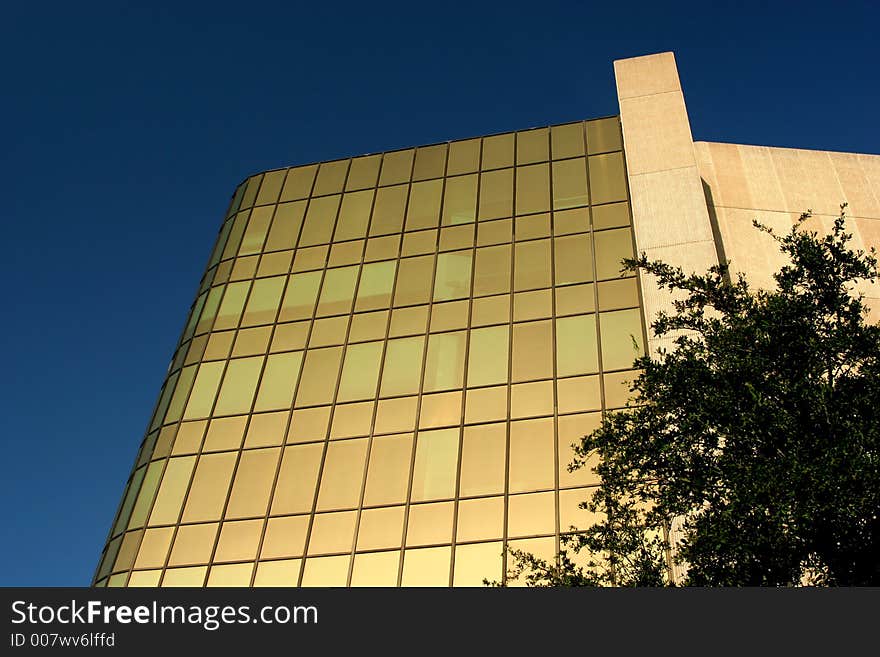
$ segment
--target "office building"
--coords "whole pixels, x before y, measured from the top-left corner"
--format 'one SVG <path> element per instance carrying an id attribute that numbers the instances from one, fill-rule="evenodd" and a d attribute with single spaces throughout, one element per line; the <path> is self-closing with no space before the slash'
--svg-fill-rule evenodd
<path id="1" fill-rule="evenodd" d="M 751 227 L 753 217 L 783 230 L 810 207 L 815 227 L 826 230 L 844 200 L 849 203 L 850 228 L 859 246 L 880 245 L 880 156 L 694 142 L 673 55 L 666 53 L 615 62 L 620 115 L 268 171 L 249 177 L 236 189 L 216 241 L 95 575 L 97 586 L 420 586 L 477 585 L 504 574 L 504 545 L 548 556 L 558 549 L 560 534 L 592 523 L 588 513 L 577 508 L 597 479 L 586 469 L 568 473 L 572 443 L 597 426 L 604 412 L 625 406 L 634 357 L 664 345 L 646 327 L 671 300 L 647 278 L 621 271 L 620 260 L 639 252 L 697 272 L 726 259 L 758 285 L 766 285 L 779 262 L 774 242 Z M 878 290 L 865 289 L 876 320 Z"/>

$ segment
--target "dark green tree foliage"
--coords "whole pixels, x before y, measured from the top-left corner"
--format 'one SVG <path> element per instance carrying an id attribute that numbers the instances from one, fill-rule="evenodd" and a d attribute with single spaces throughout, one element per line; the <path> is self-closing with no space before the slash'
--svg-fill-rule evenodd
<path id="1" fill-rule="evenodd" d="M 636 400 L 626 410 L 608 415 L 599 429 L 581 441 L 573 467 L 584 467 L 588 456 L 598 453 L 601 485 L 583 506 L 603 514 L 604 520 L 565 541 L 567 550 L 553 564 L 522 553 L 511 552 L 512 575 L 522 574 L 530 585 L 661 585 L 671 583 L 668 567 L 675 561 L 683 573 L 676 583 L 688 585 L 880 585 L 880 326 L 867 323 L 865 307 L 854 285 L 878 279 L 876 256 L 850 248 L 843 208 L 830 234 L 822 237 L 805 229 L 806 213 L 790 232 L 781 236 L 755 221 L 756 227 L 774 238 L 790 262 L 775 275 L 776 290 L 753 290 L 741 276 L 731 281 L 726 266 L 713 267 L 704 275 L 686 275 L 679 269 L 641 257 L 625 264 L 649 273 L 676 294 L 675 313 L 659 316 L 652 326 L 656 334 L 675 336 L 676 349 L 636 360 L 642 371 L 631 386 Z M 577 566 L 570 557 L 577 552 L 585 556 Z"/>

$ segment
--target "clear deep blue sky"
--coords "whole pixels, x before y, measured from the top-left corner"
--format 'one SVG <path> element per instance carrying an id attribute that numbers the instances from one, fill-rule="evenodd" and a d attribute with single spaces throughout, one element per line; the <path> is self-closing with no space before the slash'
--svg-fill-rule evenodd
<path id="1" fill-rule="evenodd" d="M 880 12 L 872 3 L 746 2 L 506 2 L 386 3 L 292 2 L 228 3 L 220 1 L 159 10 L 150 3 L 6 3 L 0 31 L 2 229 L 2 390 L 0 488 L 3 510 L 0 585 L 88 585 L 230 193 L 243 177 L 263 169 L 617 113 L 612 60 L 673 49 L 676 54 L 695 139 L 833 150 L 879 153 Z"/>

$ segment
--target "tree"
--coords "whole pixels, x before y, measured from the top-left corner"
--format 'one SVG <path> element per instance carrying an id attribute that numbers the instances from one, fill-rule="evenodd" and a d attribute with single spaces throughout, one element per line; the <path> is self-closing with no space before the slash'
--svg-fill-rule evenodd
<path id="1" fill-rule="evenodd" d="M 607 415 L 599 429 L 582 439 L 570 468 L 585 467 L 588 457 L 598 454 L 600 485 L 583 505 L 605 519 L 565 540 L 566 548 L 553 563 L 521 552 L 511 551 L 512 575 L 524 574 L 529 585 L 800 585 L 880 585 L 880 326 L 868 323 L 862 296 L 856 293 L 856 283 L 878 279 L 876 254 L 851 249 L 842 211 L 827 237 L 806 230 L 807 213 L 783 236 L 755 221 L 755 227 L 773 237 L 790 262 L 775 274 L 776 289 L 753 290 L 742 275 L 731 280 L 726 263 L 697 276 L 643 256 L 625 263 L 627 268 L 645 271 L 676 295 L 673 313 L 659 315 L 651 327 L 656 334 L 674 336 L 675 348 L 635 360 L 641 372 L 632 383 L 633 399 L 625 410 Z M 669 577 L 674 563 L 681 572 L 677 578 Z"/>

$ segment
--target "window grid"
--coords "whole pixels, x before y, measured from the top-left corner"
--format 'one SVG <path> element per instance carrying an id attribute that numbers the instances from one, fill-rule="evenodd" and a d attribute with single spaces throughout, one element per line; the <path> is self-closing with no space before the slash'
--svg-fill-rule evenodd
<path id="1" fill-rule="evenodd" d="M 604 415 L 609 403 L 606 374 L 620 378 L 632 369 L 605 368 L 607 360 L 603 346 L 602 317 L 620 322 L 637 333 L 644 353 L 646 338 L 638 277 L 629 276 L 635 285 L 602 285 L 603 281 L 618 281 L 607 264 L 600 269 L 597 236 L 603 236 L 603 244 L 630 244 L 635 253 L 625 178 L 602 185 L 622 191 L 598 204 L 593 204 L 591 163 L 593 156 L 620 153 L 619 125 L 616 118 L 604 119 L 606 142 L 609 124 L 615 127 L 617 150 L 600 149 L 593 153 L 587 133 L 596 122 L 565 124 L 580 133 L 581 144 L 556 157 L 557 138 L 547 128 L 497 136 L 511 145 L 512 161 L 485 162 L 484 138 L 476 143 L 476 168 L 450 171 L 452 145 L 444 144 L 379 154 L 375 186 L 349 185 L 354 159 L 265 172 L 252 177 L 237 188 L 218 234 L 159 398 L 132 472 L 96 576 L 97 585 L 126 585 L 135 572 L 141 582 L 172 572 L 173 578 L 202 575 L 201 583 L 222 582 L 234 564 L 252 564 L 246 582 L 239 573 L 233 581 L 256 586 L 261 563 L 298 561 L 297 584 L 303 584 L 312 562 L 319 568 L 333 555 L 348 557 L 342 583 L 352 585 L 358 554 L 397 553 L 397 585 L 406 584 L 407 558 L 431 559 L 431 548 L 444 548 L 449 570 L 445 586 L 455 583 L 458 546 L 514 542 L 535 538 L 552 538 L 558 550 L 561 527 L 560 490 L 587 490 L 582 483 L 560 483 L 560 417 L 579 423 L 585 416 Z M 469 383 L 475 329 L 507 327 L 505 417 L 467 418 L 469 397 L 500 388 L 498 383 Z M 504 490 L 478 494 L 462 494 L 462 478 L 466 428 L 504 424 Z M 365 498 L 376 437 L 412 435 L 405 499 L 394 503 L 370 504 Z M 553 479 L 512 490 L 511 476 L 513 423 L 534 423 L 543 418 L 551 422 Z M 310 513 L 272 513 L 282 469 L 289 447 L 322 445 Z M 435 436 L 446 429 L 457 432 L 452 494 L 415 499 L 413 489 L 421 436 Z M 373 227 L 388 218 L 377 217 L 377 193 L 372 193 L 362 237 L 333 241 L 340 225 L 343 194 L 390 187 L 405 186 L 397 233 Z M 341 395 L 349 354 L 361 353 L 373 343 L 376 356 L 375 389 L 365 427 L 337 436 L 334 422 L 343 402 L 347 413 L 361 404 L 362 391 L 350 399 Z M 366 445 L 355 504 L 320 506 L 319 499 L 329 451 L 333 445 Z M 219 461 L 225 453 L 232 462 L 227 488 L 216 492 L 222 502 L 218 518 L 195 521 L 184 518 L 203 461 Z M 417 391 L 387 394 L 381 391 L 387 368 L 396 369 L 389 359 L 389 341 L 400 336 L 423 336 Z M 595 326 L 596 365 L 572 372 L 560 373 L 561 348 L 558 317 L 581 317 Z M 262 515 L 229 513 L 239 473 L 262 455 L 275 461 Z M 459 536 L 461 502 L 498 499 L 503 501 L 502 536 L 476 539 Z M 403 518 L 397 548 L 358 548 L 358 539 L 364 510 L 402 508 Z M 517 328 L 545 326 L 549 340 L 549 375 L 546 366 L 526 376 L 513 376 L 518 344 L 513 339 Z M 331 396 L 315 397 L 315 403 L 299 402 L 308 355 L 320 349 L 339 354 Z M 305 539 L 299 556 L 262 556 L 270 518 L 307 518 Z M 511 534 L 511 500 L 526 503 L 530 496 L 553 493 L 553 530 Z M 286 355 L 299 362 L 287 410 L 259 406 L 270 365 Z M 352 542 L 345 550 L 313 552 L 311 545 L 316 518 L 330 518 L 354 512 Z M 461 344 L 452 386 L 427 386 L 429 351 L 433 340 L 445 335 Z M 546 243 L 548 282 L 525 294 L 517 288 L 518 245 Z M 444 503 L 451 505 L 451 525 L 444 541 L 410 543 L 408 535 L 412 510 L 441 509 Z M 587 237 L 590 268 L 589 280 L 558 280 L 559 238 L 570 235 Z M 172 556 L 181 528 L 215 525 L 209 557 L 195 566 L 172 564 Z M 477 297 L 477 255 L 505 243 L 510 250 L 507 289 L 491 287 Z M 174 522 L 151 520 L 171 464 L 184 464 L 191 458 L 191 466 Z M 510 171 L 509 217 L 480 217 L 483 173 Z M 554 194 L 556 162 L 569 162 L 575 167 L 580 160 L 585 168 L 583 203 L 558 207 Z M 464 224 L 444 224 L 448 182 L 474 176 L 473 216 Z M 453 302 L 436 297 L 443 253 L 467 255 L 471 272 L 464 282 L 467 292 L 452 291 Z M 418 303 L 397 300 L 403 262 L 429 257 L 431 280 Z M 307 279 L 295 276 L 314 272 L 318 284 L 308 317 L 281 322 L 289 289 Z M 252 559 L 240 559 L 219 555 L 226 528 L 248 528 L 249 521 L 259 528 Z M 381 399 L 415 403 L 414 426 L 407 432 L 376 427 Z M 284 204 L 303 204 L 291 246 L 270 249 L 269 241 Z M 323 436 L 292 440 L 291 434 L 295 410 L 328 409 Z M 438 180 L 434 188 L 438 199 L 428 223 L 410 224 L 413 185 Z M 314 200 L 327 199 L 338 196 L 327 237 L 303 241 L 306 230 L 315 231 L 308 214 Z M 388 288 L 386 270 L 370 269 L 388 303 L 358 302 L 366 285 L 366 265 L 375 262 L 395 263 Z M 253 382 L 243 395 L 233 384 L 229 388 L 235 415 L 220 413 L 221 398 L 227 393 L 227 374 L 255 366 Z M 237 445 L 207 446 L 212 427 L 221 418 L 243 423 Z M 324 297 L 335 292 L 328 275 L 351 271 L 351 294 L 343 294 L 347 308 L 321 309 Z M 560 382 L 568 381 L 567 388 L 595 384 L 599 399 L 560 409 Z M 515 407 L 515 391 L 542 384 L 548 388 L 551 405 L 527 410 Z M 207 363 L 220 374 L 210 393 L 210 410 L 207 416 L 188 407 L 196 394 L 205 395 L 199 375 Z M 141 567 L 137 562 L 147 531 L 152 538 L 169 536 L 161 568 L 154 560 Z M 284 413 L 282 434 L 266 443 L 248 444 L 252 424 L 278 418 Z M 458 396 L 455 413 L 429 422 L 422 416 L 428 399 L 433 404 L 444 395 Z M 393 328 L 396 311 L 417 310 L 426 316 L 422 333 Z M 475 320 L 476 300 L 501 303 L 506 299 L 507 317 L 496 315 Z M 302 171 L 312 176 L 307 196 L 286 198 L 288 182 Z M 520 187 L 520 171 L 526 166 L 531 175 L 545 170 L 545 192 Z M 549 200 L 531 206 L 531 214 L 515 214 L 521 189 Z M 292 332 L 294 324 L 304 337 L 275 349 L 275 338 L 280 326 Z M 453 318 L 449 313 L 458 304 L 463 308 L 462 318 L 444 326 L 432 326 L 435 318 Z M 408 160 L 408 172 L 382 180 L 386 167 L 394 175 L 400 159 Z M 562 213 L 583 210 L 586 224 L 572 224 Z M 337 337 L 325 333 L 334 318 L 345 327 Z M 568 310 L 560 310 L 559 290 L 568 290 Z M 605 217 L 617 216 L 599 227 L 594 219 L 598 208 Z M 369 331 L 353 337 L 352 330 L 357 319 L 362 330 L 371 321 Z M 414 236 L 424 247 L 410 247 L 404 236 Z M 126 520 L 137 509 L 144 522 L 140 524 Z M 176 443 L 185 430 L 188 442 L 178 450 Z M 592 309 L 584 305 L 583 292 L 592 295 Z M 197 446 L 192 442 L 195 429 L 201 430 Z M 228 317 L 220 313 L 231 306 L 234 314 Z M 495 563 L 506 573 L 506 562 Z M 313 344 L 313 336 L 328 336 Z M 432 242 L 434 249 L 422 255 Z M 577 294 L 582 300 L 571 306 Z"/>

